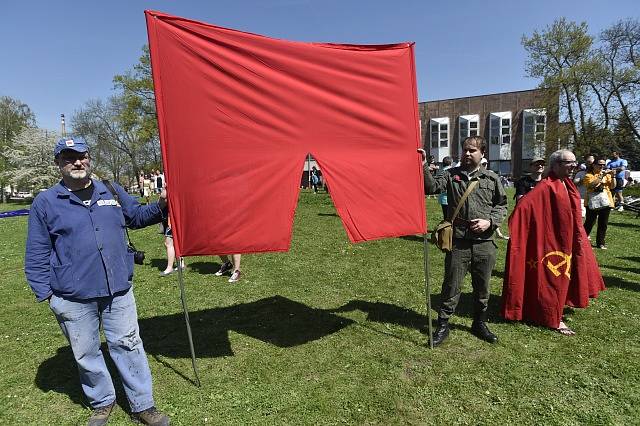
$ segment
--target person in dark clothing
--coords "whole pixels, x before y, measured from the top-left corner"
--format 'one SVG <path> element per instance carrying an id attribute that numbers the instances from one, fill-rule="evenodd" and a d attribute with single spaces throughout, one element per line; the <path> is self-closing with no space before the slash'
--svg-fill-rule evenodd
<path id="1" fill-rule="evenodd" d="M 530 161 L 529 168 L 530 174 L 522 177 L 515 183 L 516 192 L 515 195 L 516 203 L 527 193 L 533 189 L 542 179 L 542 176 L 546 163 L 544 159 L 540 157 L 535 157 Z"/>

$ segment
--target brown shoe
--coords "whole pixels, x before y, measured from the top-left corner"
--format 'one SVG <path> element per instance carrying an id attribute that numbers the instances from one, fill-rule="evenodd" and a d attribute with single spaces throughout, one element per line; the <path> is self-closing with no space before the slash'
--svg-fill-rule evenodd
<path id="1" fill-rule="evenodd" d="M 110 415 L 115 405 L 115 401 L 111 403 L 111 404 L 94 409 L 94 410 L 88 421 L 87 426 L 102 426 L 107 424 Z"/>
<path id="2" fill-rule="evenodd" d="M 170 420 L 168 416 L 163 413 L 159 411 L 154 407 L 145 410 L 137 413 L 132 413 L 132 417 L 134 421 L 147 425 L 152 426 L 167 426 L 170 424 Z"/>

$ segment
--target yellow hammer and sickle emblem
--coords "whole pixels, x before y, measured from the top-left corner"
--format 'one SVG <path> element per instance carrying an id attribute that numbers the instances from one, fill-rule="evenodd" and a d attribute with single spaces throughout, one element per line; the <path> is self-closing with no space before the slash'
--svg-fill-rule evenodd
<path id="1" fill-rule="evenodd" d="M 553 264 L 549 259 L 547 262 L 546 267 L 557 277 L 563 273 L 559 270 L 564 265 L 564 275 L 568 278 L 570 278 L 571 261 L 572 255 L 564 253 L 560 251 L 553 251 L 548 253 L 544 256 L 542 260 L 546 259 L 547 257 L 554 256 L 560 257 L 562 259 L 559 263 Z"/>

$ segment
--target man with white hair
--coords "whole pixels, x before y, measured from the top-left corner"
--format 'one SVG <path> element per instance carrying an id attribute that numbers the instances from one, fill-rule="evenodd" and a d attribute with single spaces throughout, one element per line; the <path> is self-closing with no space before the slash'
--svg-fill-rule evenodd
<path id="1" fill-rule="evenodd" d="M 558 150 L 549 157 L 549 174 L 536 185 L 526 196 L 521 198 L 509 219 L 510 239 L 504 277 L 502 315 L 509 320 L 527 321 L 552 328 L 564 335 L 576 334 L 564 322 L 562 316 L 564 306 L 587 307 L 590 298 L 597 297 L 599 291 L 604 290 L 604 282 L 582 223 L 580 195 L 571 178 L 574 169 L 577 165 L 575 155 L 569 150 Z"/>

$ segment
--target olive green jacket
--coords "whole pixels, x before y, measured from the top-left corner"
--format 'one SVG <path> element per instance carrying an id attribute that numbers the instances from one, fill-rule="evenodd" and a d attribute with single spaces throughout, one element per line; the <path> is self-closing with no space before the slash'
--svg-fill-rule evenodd
<path id="1" fill-rule="evenodd" d="M 478 180 L 478 184 L 468 197 L 458 214 L 458 220 L 454 225 L 454 238 L 458 238 L 474 240 L 490 240 L 495 230 L 505 218 L 507 213 L 507 196 L 499 178 L 492 170 L 478 170 L 471 174 L 471 178 L 459 167 L 447 169 L 442 175 L 434 177 L 429 171 L 428 165 L 424 165 L 424 176 L 425 194 L 437 194 L 447 191 L 448 207 L 447 219 L 450 220 L 458 203 L 471 181 Z M 490 220 L 491 225 L 485 232 L 478 234 L 474 233 L 463 223 L 474 219 L 483 219 Z"/>

